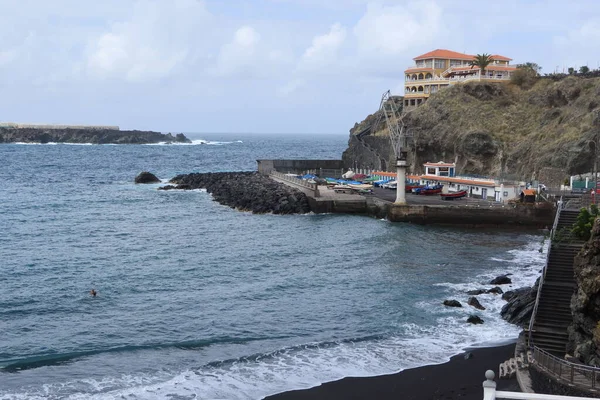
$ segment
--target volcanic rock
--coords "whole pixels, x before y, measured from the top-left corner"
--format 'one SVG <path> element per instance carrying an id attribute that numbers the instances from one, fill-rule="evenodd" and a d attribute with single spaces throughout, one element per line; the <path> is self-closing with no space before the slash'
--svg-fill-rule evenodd
<path id="1" fill-rule="evenodd" d="M 470 297 L 468 300 L 468 304 L 473 307 L 480 310 L 485 310 L 486 308 L 482 306 L 476 297 Z"/>
<path id="2" fill-rule="evenodd" d="M 443 305 L 450 307 L 462 307 L 462 305 L 459 301 L 455 300 L 445 300 L 443 303 Z"/>
<path id="3" fill-rule="evenodd" d="M 145 171 L 137 175 L 135 179 L 135 183 L 138 184 L 145 184 L 156 183 L 160 182 L 160 179 L 159 179 L 153 174 L 149 172 Z"/>
<path id="4" fill-rule="evenodd" d="M 468 323 L 475 324 L 483 324 L 484 322 L 485 321 L 478 316 L 474 315 L 470 315 L 467 320 Z"/>
<path id="5" fill-rule="evenodd" d="M 512 282 L 510 278 L 506 275 L 502 275 L 495 278 L 489 282 L 490 284 L 495 285 L 511 284 Z"/>

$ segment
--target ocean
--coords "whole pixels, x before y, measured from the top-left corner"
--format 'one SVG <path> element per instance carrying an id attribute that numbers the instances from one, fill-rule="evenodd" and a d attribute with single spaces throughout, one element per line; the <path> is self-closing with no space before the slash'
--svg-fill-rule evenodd
<path id="1" fill-rule="evenodd" d="M 351 215 L 255 215 L 219 205 L 204 191 L 157 191 L 158 185 L 134 185 L 134 177 L 143 170 L 151 171 L 165 182 L 179 173 L 256 170 L 256 159 L 287 158 L 339 159 L 347 144 L 347 135 L 307 135 L 193 134 L 193 145 L 130 145 L 0 144 L 0 399 L 256 399 L 287 390 L 304 388 L 348 376 L 373 376 L 424 365 L 442 363 L 466 347 L 499 344 L 516 339 L 520 329 L 501 320 L 499 313 L 505 301 L 493 294 L 477 296 L 486 310 L 480 311 L 466 305 L 468 290 L 493 287 L 487 283 L 497 275 L 510 273 L 514 284 L 502 286 L 505 290 L 534 284 L 546 257 L 542 232 L 504 231 L 411 225 Z M 446 298 L 462 301 L 463 308 L 446 308 L 441 304 Z M 470 314 L 479 315 L 486 323 L 474 326 L 464 322 Z M 93 287 L 98 296 L 88 294 Z"/>

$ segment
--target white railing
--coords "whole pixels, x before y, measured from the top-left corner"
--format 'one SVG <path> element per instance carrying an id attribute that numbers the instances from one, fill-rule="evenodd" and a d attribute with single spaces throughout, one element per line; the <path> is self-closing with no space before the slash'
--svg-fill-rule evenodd
<path id="1" fill-rule="evenodd" d="M 546 261 L 538 284 L 538 288 L 536 296 L 536 300 L 534 306 L 530 319 L 528 337 L 528 342 L 529 346 L 532 346 L 532 336 L 535 320 L 540 299 L 549 261 L 550 254 L 552 247 L 552 240 L 557 228 L 561 212 L 563 208 L 562 196 L 557 204 L 557 208 L 552 228 L 549 235 L 549 241 L 548 248 L 546 256 Z"/>
<path id="2" fill-rule="evenodd" d="M 315 191 L 317 190 L 317 185 L 313 183 L 310 183 L 305 180 L 301 179 L 275 171 L 271 171 L 271 175 L 277 178 L 294 184 Z"/>
<path id="3" fill-rule="evenodd" d="M 451 82 L 475 80 L 509 80 L 511 76 L 505 75 L 500 76 L 496 75 L 492 76 L 486 75 L 480 77 L 477 73 L 472 75 L 456 76 L 448 78 L 437 77 L 420 79 L 413 79 L 405 80 L 405 83 L 414 83 L 437 82 Z"/>
<path id="4" fill-rule="evenodd" d="M 496 382 L 493 380 L 495 376 L 494 371 L 488 370 L 485 374 L 486 379 L 483 383 L 483 400 L 507 399 L 534 400 L 590 400 L 586 397 L 566 396 L 545 394 L 512 392 L 502 391 L 496 391 Z"/>

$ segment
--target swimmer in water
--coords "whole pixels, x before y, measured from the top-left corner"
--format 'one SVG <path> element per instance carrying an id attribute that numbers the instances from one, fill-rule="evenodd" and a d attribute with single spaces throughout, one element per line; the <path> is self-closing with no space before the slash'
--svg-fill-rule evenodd
<path id="1" fill-rule="evenodd" d="M 97 293 L 95 289 L 93 289 L 90 291 L 90 295 L 94 297 L 96 297 Z"/>

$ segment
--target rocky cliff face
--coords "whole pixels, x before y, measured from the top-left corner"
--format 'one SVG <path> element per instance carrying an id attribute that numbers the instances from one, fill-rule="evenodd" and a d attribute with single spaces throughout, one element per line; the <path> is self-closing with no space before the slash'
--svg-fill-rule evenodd
<path id="1" fill-rule="evenodd" d="M 8 128 L 0 127 L 0 143 L 13 143 L 17 142 L 32 143 L 82 143 L 105 144 L 142 144 L 166 142 L 171 142 L 188 143 L 191 141 L 181 133 L 174 136 L 170 133 L 164 134 L 158 132 L 146 131 L 127 131 L 107 129 L 73 129 L 69 128 L 63 129 L 16 128 Z"/>
<path id="2" fill-rule="evenodd" d="M 525 90 L 511 84 L 476 82 L 455 85 L 432 95 L 425 104 L 407 113 L 403 119 L 413 130 L 415 137 L 409 156 L 412 172 L 422 172 L 422 163 L 439 161 L 456 162 L 459 173 L 465 173 L 512 177 L 520 179 L 538 179 L 553 184 L 561 183 L 567 175 L 591 171 L 593 167 L 594 145 L 589 143 L 594 139 L 596 132 L 593 122 L 594 111 L 599 110 L 600 78 L 589 78 L 569 77 L 559 81 L 540 79 L 531 89 Z M 381 125 L 367 130 L 376 118 L 374 113 L 350 131 L 349 147 L 343 156 L 346 166 L 368 167 L 380 158 L 385 160 L 383 167 L 389 167 L 394 165 L 387 131 Z"/>
<path id="3" fill-rule="evenodd" d="M 574 260 L 574 270 L 577 287 L 577 293 L 572 297 L 571 308 L 573 316 L 573 323 L 569 328 L 569 347 L 574 356 L 589 365 L 600 366 L 600 219 L 597 219 L 592 230 L 592 236 Z"/>

